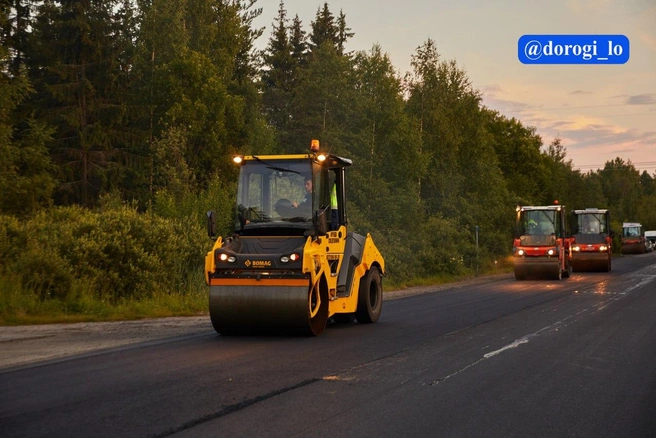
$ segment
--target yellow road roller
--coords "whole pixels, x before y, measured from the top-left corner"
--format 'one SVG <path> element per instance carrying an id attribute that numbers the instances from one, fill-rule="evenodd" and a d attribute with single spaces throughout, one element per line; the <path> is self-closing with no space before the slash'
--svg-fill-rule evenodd
<path id="1" fill-rule="evenodd" d="M 340 322 L 376 323 L 380 317 L 383 301 L 382 278 L 386 274 L 384 260 L 369 234 L 364 236 L 348 230 L 346 202 L 346 168 L 352 165 L 352 160 L 320 151 L 318 140 L 312 140 L 310 153 L 290 155 L 241 155 L 233 157 L 234 164 L 239 166 L 239 179 L 234 216 L 234 233 L 228 238 L 216 237 L 216 215 L 214 211 L 207 212 L 208 234 L 216 242 L 205 258 L 205 279 L 209 289 L 209 313 L 214 328 L 220 335 L 253 334 L 296 334 L 317 336 L 323 333 L 329 321 Z"/>

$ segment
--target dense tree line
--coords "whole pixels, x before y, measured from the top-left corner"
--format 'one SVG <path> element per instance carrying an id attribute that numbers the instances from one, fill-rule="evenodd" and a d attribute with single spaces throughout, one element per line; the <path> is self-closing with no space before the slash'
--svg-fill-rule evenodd
<path id="1" fill-rule="evenodd" d="M 264 52 L 258 52 L 253 43 L 265 33 L 252 24 L 261 12 L 254 0 L 3 0 L 0 9 L 0 214 L 26 221 L 42 212 L 71 206 L 99 212 L 108 195 L 143 213 L 165 218 L 195 217 L 200 225 L 189 232 L 201 232 L 204 208 L 219 209 L 225 234 L 229 229 L 235 173 L 228 157 L 234 153 L 295 153 L 307 151 L 311 138 L 320 139 L 323 149 L 354 159 L 348 187 L 350 223 L 360 232 L 372 232 L 396 279 L 464 272 L 509 254 L 516 204 L 550 204 L 556 199 L 568 208 L 610 207 L 616 228 L 623 220 L 640 221 L 648 228 L 656 228 L 656 185 L 653 177 L 618 157 L 602 169 L 585 173 L 574 169 L 560 138 L 545 146 L 535 128 L 483 106 L 481 94 L 454 60 L 443 60 L 433 40 L 427 40 L 412 53 L 411 71 L 401 76 L 379 44 L 366 50 L 348 51 L 347 46 L 354 33 L 344 12 L 334 13 L 326 2 L 308 25 L 289 14 L 281 0 Z M 475 227 L 480 227 L 479 248 L 475 244 Z"/>

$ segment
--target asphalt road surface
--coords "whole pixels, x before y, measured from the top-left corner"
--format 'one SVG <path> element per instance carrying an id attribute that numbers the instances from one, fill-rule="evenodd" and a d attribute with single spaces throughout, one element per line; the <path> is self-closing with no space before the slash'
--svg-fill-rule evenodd
<path id="1" fill-rule="evenodd" d="M 656 253 L 615 258 L 611 273 L 577 273 L 561 281 L 517 281 L 507 278 L 385 301 L 378 324 L 331 325 L 321 337 L 220 337 L 204 324 L 180 337 L 143 342 L 29 365 L 24 364 L 0 370 L 0 436 L 5 437 L 294 437 L 606 437 L 656 437 Z"/>

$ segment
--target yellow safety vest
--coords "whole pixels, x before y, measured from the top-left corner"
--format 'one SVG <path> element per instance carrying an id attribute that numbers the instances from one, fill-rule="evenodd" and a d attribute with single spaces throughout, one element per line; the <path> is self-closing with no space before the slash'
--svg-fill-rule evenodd
<path id="1" fill-rule="evenodd" d="M 338 208 L 337 204 L 336 185 L 337 184 L 334 184 L 331 193 L 331 209 L 336 209 Z"/>

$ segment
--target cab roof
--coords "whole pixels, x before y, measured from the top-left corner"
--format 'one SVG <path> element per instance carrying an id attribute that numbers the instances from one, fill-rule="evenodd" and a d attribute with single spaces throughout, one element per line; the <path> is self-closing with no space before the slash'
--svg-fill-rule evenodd
<path id="1" fill-rule="evenodd" d="M 574 210 L 573 213 L 576 214 L 596 213 L 599 213 L 604 214 L 608 212 L 608 209 L 588 208 L 584 209 Z"/>
<path id="2" fill-rule="evenodd" d="M 284 155 L 286 154 L 274 155 L 247 155 L 243 156 L 243 161 L 250 161 L 265 160 L 269 162 L 290 160 L 291 159 L 306 159 L 318 162 L 319 163 L 325 162 L 328 168 L 338 168 L 347 167 L 352 165 L 352 160 L 329 153 L 311 153 L 309 154 L 292 154 Z M 319 158 L 322 156 L 325 158 L 323 161 Z"/>
<path id="3" fill-rule="evenodd" d="M 565 207 L 562 205 L 550 205 L 548 206 L 521 206 L 517 207 L 522 211 L 541 210 L 554 210 L 556 211 L 561 210 Z"/>

